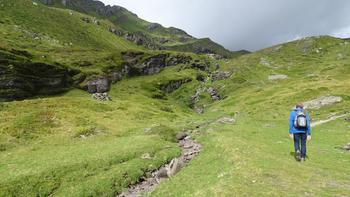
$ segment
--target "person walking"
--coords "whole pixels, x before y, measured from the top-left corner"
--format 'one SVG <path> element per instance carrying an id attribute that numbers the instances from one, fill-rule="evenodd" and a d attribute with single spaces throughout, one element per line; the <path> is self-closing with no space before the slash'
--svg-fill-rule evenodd
<path id="1" fill-rule="evenodd" d="M 304 109 L 304 105 L 301 103 L 296 105 L 295 109 L 290 113 L 289 128 L 289 134 L 290 138 L 294 140 L 295 157 L 297 161 L 305 161 L 306 157 L 306 142 L 311 140 L 311 130 L 310 119 L 308 114 Z"/>

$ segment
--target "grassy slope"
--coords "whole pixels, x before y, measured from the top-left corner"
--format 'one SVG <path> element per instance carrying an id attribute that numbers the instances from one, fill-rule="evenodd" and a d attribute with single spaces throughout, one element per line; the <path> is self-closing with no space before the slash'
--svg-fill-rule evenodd
<path id="1" fill-rule="evenodd" d="M 349 128 L 350 124 L 341 119 L 324 125 L 318 126 L 313 129 L 313 140 L 308 143 L 308 159 L 306 163 L 298 163 L 294 160 L 292 143 L 288 138 L 288 121 L 290 109 L 297 102 L 310 100 L 325 95 L 338 95 L 344 98 L 342 103 L 316 110 L 309 111 L 313 120 L 323 119 L 332 113 L 342 114 L 350 112 L 350 92 L 348 86 L 350 82 L 350 67 L 349 63 L 350 45 L 344 45 L 345 41 L 328 37 L 308 39 L 270 48 L 232 61 L 227 64 L 224 70 L 231 70 L 235 73 L 230 79 L 215 83 L 219 87 L 223 87 L 224 93 L 229 98 L 211 105 L 204 118 L 214 118 L 223 115 L 232 115 L 236 112 L 241 113 L 237 118 L 237 124 L 233 126 L 213 124 L 200 129 L 200 140 L 204 147 L 203 152 L 185 169 L 172 179 L 163 183 L 151 196 L 301 196 L 347 196 L 350 192 L 349 168 L 350 154 L 338 148 L 349 142 L 350 138 Z M 271 82 L 266 79 L 271 74 L 287 74 L 289 79 Z M 261 58 L 269 59 L 270 65 L 266 66 L 260 64 Z M 315 74 L 312 78 L 309 74 Z"/>
<path id="2" fill-rule="evenodd" d="M 201 123 L 210 122 L 223 115 L 234 115 L 236 111 L 240 112 L 236 126 L 209 124 L 193 133 L 204 146 L 203 153 L 172 180 L 164 182 L 153 196 L 221 196 L 244 195 L 250 196 L 273 195 L 315 195 L 347 195 L 349 191 L 348 167 L 349 154 L 335 148 L 349 142 L 348 123 L 340 120 L 315 128 L 314 139 L 309 146 L 309 160 L 303 165 L 294 162 L 290 152 L 293 146 L 286 137 L 288 112 L 293 104 L 327 94 L 341 95 L 345 102 L 317 111 L 311 111 L 311 116 L 315 119 L 325 118 L 329 113 L 349 111 L 349 45 L 344 45 L 342 40 L 325 37 L 320 39 L 310 39 L 275 47 L 241 57 L 224 64 L 221 69 L 235 72 L 230 79 L 209 84 L 219 88 L 226 100 L 209 105 L 207 113 L 201 116 L 194 115 L 185 103 L 199 84 L 194 80 L 167 96 L 166 100 L 151 98 L 161 93 L 158 87 L 172 80 L 197 77 L 198 72 L 190 69 L 179 71 L 179 67 L 172 67 L 157 75 L 128 79 L 114 85 L 110 93 L 114 101 L 103 103 L 94 102 L 86 92 L 74 90 L 66 94 L 48 98 L 37 98 L 18 102 L 0 103 L 0 196 L 46 196 L 52 194 L 59 196 L 112 196 L 140 177 L 146 171 L 154 169 L 180 153 L 173 140 L 174 134 L 183 128 L 192 128 Z M 38 61 L 57 61 L 65 65 L 80 69 L 84 72 L 99 73 L 102 67 L 118 64 L 121 50 L 140 48 L 105 31 L 110 22 L 104 20 L 101 26 L 81 22 L 81 14 L 64 10 L 33 5 L 31 1 L 15 1 L 4 0 L 5 9 L 1 9 L 0 42 L 3 48 L 19 48 L 33 53 Z M 270 83 L 266 78 L 271 74 L 287 74 L 290 79 Z M 93 67 L 82 67 L 74 63 L 84 60 L 92 61 Z M 140 159 L 144 153 L 150 153 L 153 159 L 149 160 Z M 53 22 L 39 21 L 42 14 Z M 296 183 L 307 187 L 295 187 Z M 34 20 L 22 20 L 29 17 Z M 269 65 L 260 64 L 267 61 Z"/>
<path id="3" fill-rule="evenodd" d="M 126 9 L 121 7 L 111 15 L 105 16 L 98 13 L 94 4 L 98 3 L 91 3 L 88 5 L 83 1 L 75 1 L 77 2 L 68 5 L 70 9 L 76 10 L 82 12 L 99 17 L 106 18 L 113 22 L 118 28 L 130 33 L 141 33 L 147 37 L 153 39 L 159 45 L 166 49 L 167 49 L 185 52 L 196 52 L 198 47 L 209 49 L 214 53 L 227 57 L 232 57 L 242 55 L 238 52 L 232 52 L 226 49 L 220 45 L 214 42 L 209 39 L 198 39 L 191 36 L 182 30 L 173 27 L 167 28 L 160 25 L 153 29 L 148 28 L 153 25 L 153 24 L 140 18 L 136 15 Z M 55 6 L 63 7 L 60 3 L 55 0 Z M 164 43 L 160 40 L 168 40 Z"/>
<path id="4" fill-rule="evenodd" d="M 0 196 L 9 196 L 13 195 L 26 196 L 47 195 L 64 196 L 68 195 L 73 196 L 112 196 L 119 192 L 129 184 L 134 182 L 147 171 L 157 168 L 179 153 L 179 149 L 174 141 L 174 136 L 187 122 L 186 118 L 191 116 L 192 112 L 169 100 L 151 98 L 163 83 L 167 85 L 168 81 L 195 77 L 197 71 L 189 69 L 177 73 L 177 66 L 167 69 L 159 75 L 135 78 L 126 80 L 113 87 L 110 94 L 114 101 L 103 103 L 99 103 L 91 99 L 89 95 L 76 89 L 64 95 L 48 98 L 41 98 L 17 102 L 1 103 L 0 138 L 1 147 L 0 158 Z M 144 153 L 149 153 L 153 158 L 149 160 L 140 159 Z M 196 83 L 195 79 L 192 83 Z"/>
<path id="5" fill-rule="evenodd" d="M 28 0 L 19 0 L 13 1 L 7 0 L 3 0 L 0 12 L 0 32 L 2 35 L 0 38 L 0 47 L 9 50 L 13 48 L 27 51 L 33 54 L 36 61 L 51 62 L 57 62 L 84 71 L 82 72 L 99 74 L 104 68 L 117 67 L 122 63 L 120 52 L 127 50 L 143 50 L 143 49 L 109 32 L 108 27 L 114 25 L 106 20 L 100 20 L 100 25 L 84 22 L 81 18 L 85 17 L 93 19 L 92 17 L 75 12 L 63 9 L 49 8 L 40 4 L 34 5 L 32 1 Z"/>

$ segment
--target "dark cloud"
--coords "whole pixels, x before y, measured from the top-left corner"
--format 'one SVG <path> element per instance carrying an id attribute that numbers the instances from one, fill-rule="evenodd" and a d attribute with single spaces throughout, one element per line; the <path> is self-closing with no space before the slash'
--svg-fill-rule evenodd
<path id="1" fill-rule="evenodd" d="M 146 0 L 103 0 L 104 3 L 119 5 L 123 6 L 139 15 L 140 17 L 153 22 L 157 22 L 167 26 L 173 26 L 178 27 L 197 37 L 209 37 L 229 49 L 234 50 L 244 49 L 255 50 L 302 37 L 317 35 L 333 35 L 346 37 L 350 37 L 350 0 Z"/>

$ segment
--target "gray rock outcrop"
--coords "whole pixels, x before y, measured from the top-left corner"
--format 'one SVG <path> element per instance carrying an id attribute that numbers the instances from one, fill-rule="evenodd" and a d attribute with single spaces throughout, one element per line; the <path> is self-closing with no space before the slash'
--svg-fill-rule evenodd
<path id="1" fill-rule="evenodd" d="M 322 96 L 322 97 L 309 101 L 305 102 L 304 105 L 305 109 L 315 109 L 317 110 L 323 107 L 324 106 L 332 105 L 338 103 L 342 102 L 342 97 L 336 96 Z"/>

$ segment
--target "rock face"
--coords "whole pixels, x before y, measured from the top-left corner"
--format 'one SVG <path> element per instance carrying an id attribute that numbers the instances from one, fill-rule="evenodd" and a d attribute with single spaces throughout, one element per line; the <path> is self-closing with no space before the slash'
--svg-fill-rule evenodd
<path id="1" fill-rule="evenodd" d="M 30 97 L 37 95 L 50 95 L 59 93 L 64 91 L 68 89 L 73 83 L 72 76 L 75 74 L 59 65 L 52 65 L 44 63 L 31 62 L 30 60 L 13 61 L 9 59 L 7 60 L 0 60 L 0 101 L 8 101 L 24 99 Z M 0 55 L 1 58 L 1 52 Z"/>
<path id="2" fill-rule="evenodd" d="M 322 96 L 322 97 L 309 101 L 305 102 L 304 105 L 305 109 L 317 109 L 315 110 L 322 108 L 324 106 L 330 105 L 342 102 L 342 98 L 337 96 Z"/>
<path id="3" fill-rule="evenodd" d="M 126 65 L 125 72 L 128 76 L 132 76 L 149 75 L 153 74 L 158 73 L 164 68 L 168 66 L 172 66 L 180 64 L 185 64 L 189 63 L 192 59 L 190 56 L 180 55 L 171 55 L 167 53 L 157 54 L 159 55 L 152 56 L 144 60 L 142 60 L 144 54 L 139 52 L 128 52 L 123 54 L 123 58 L 128 64 Z"/>
<path id="4" fill-rule="evenodd" d="M 275 80 L 279 80 L 286 79 L 289 77 L 286 75 L 280 74 L 276 74 L 274 75 L 270 75 L 268 78 L 268 80 L 272 81 Z"/>
<path id="5" fill-rule="evenodd" d="M 189 82 L 193 80 L 191 78 L 187 78 L 185 79 L 173 80 L 164 85 L 162 85 L 161 89 L 166 93 L 171 93 L 178 89 L 184 84 Z"/>

